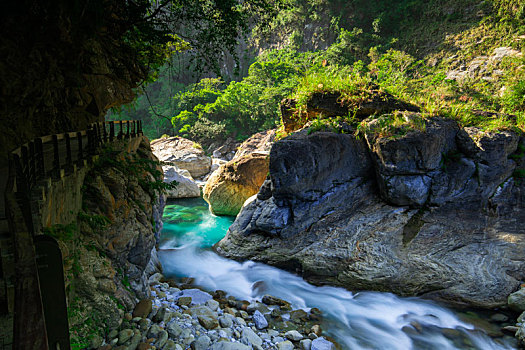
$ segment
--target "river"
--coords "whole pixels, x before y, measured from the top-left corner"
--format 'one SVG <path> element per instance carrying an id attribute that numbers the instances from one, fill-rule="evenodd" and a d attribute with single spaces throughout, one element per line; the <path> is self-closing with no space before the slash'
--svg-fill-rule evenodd
<path id="1" fill-rule="evenodd" d="M 513 337 L 508 336 L 492 338 L 483 330 L 466 321 L 466 316 L 473 316 L 472 312 L 459 312 L 430 301 L 419 298 L 402 298 L 390 293 L 370 292 L 351 292 L 341 288 L 313 286 L 297 276 L 274 267 L 250 261 L 241 263 L 220 257 L 211 250 L 211 246 L 223 238 L 234 217 L 216 217 L 210 213 L 206 202 L 200 198 L 169 201 L 164 212 L 159 255 L 166 277 L 191 277 L 195 279 L 195 284 L 207 290 L 222 290 L 237 298 L 246 300 L 261 299 L 263 295 L 269 294 L 291 302 L 294 307 L 306 309 L 316 307 L 323 311 L 325 318 L 323 329 L 346 349 L 369 349 L 388 350 L 433 349 L 437 350 L 456 349 L 515 349 L 517 345 Z M 482 319 L 481 324 L 489 324 Z"/>

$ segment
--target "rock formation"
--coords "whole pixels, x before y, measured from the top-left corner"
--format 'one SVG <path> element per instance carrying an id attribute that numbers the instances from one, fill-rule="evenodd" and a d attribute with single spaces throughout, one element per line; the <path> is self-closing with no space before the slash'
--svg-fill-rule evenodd
<path id="1" fill-rule="evenodd" d="M 525 276 L 525 262 L 522 255 L 525 250 L 525 183 L 515 168 L 523 165 L 525 140 L 513 132 L 485 132 L 476 128 L 461 129 L 454 121 L 436 118 L 424 119 L 416 114 L 404 113 L 404 125 L 386 127 L 374 117 L 367 118 L 364 132 L 358 135 L 301 130 L 274 144 L 270 153 L 269 176 L 256 196 L 247 201 L 223 240 L 215 246 L 216 251 L 226 257 L 237 259 L 252 259 L 297 272 L 312 283 L 338 285 L 353 290 L 389 291 L 402 295 L 420 295 L 453 303 L 485 307 L 493 307 L 506 304 L 508 295 L 516 290 Z"/>
<path id="2" fill-rule="evenodd" d="M 178 167 L 178 168 L 188 170 L 193 178 L 199 178 L 209 173 L 212 163 L 211 158 L 206 155 L 203 149 L 199 145 L 192 141 L 181 137 L 168 137 L 151 141 L 151 146 L 154 153 L 161 162 L 165 162 Z"/>
<path id="3" fill-rule="evenodd" d="M 168 198 L 183 198 L 200 197 L 200 191 L 199 187 L 192 177 L 188 170 L 180 169 L 175 166 L 167 166 L 163 166 L 164 178 L 164 182 L 169 183 L 176 182 L 177 184 L 174 189 L 169 189 L 166 194 Z"/>
<path id="4" fill-rule="evenodd" d="M 217 215 L 237 215 L 245 200 L 258 192 L 267 175 L 268 169 L 268 154 L 255 152 L 236 158 L 221 166 L 211 175 L 206 184 L 203 191 L 203 197 L 210 205 L 210 210 Z"/>
<path id="5" fill-rule="evenodd" d="M 163 179 L 155 177 L 162 172 L 150 170 L 157 160 L 152 154 L 147 141 L 144 137 L 137 152 L 131 156 L 117 152 L 102 155 L 85 177 L 82 187 L 83 197 L 82 209 L 76 221 L 66 226 L 56 225 L 47 229 L 48 233 L 54 234 L 59 240 L 65 263 L 65 272 L 70 308 L 79 313 L 78 317 L 72 318 L 70 322 L 72 327 L 89 327 L 87 320 L 95 321 L 102 330 L 102 323 L 109 327 L 116 327 L 123 313 L 123 308 L 132 309 L 138 300 L 149 296 L 148 277 L 159 270 L 160 264 L 156 256 L 155 247 L 162 224 L 161 218 L 164 205 L 164 197 L 152 184 Z"/>

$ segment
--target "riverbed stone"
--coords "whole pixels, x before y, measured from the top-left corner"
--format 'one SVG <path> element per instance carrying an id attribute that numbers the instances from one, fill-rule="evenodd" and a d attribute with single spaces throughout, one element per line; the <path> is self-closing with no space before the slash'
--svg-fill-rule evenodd
<path id="1" fill-rule="evenodd" d="M 179 298 L 182 297 L 191 297 L 191 302 L 193 305 L 197 305 L 204 304 L 209 300 L 213 299 L 213 298 L 210 294 L 205 292 L 198 289 L 184 289 L 179 296 Z"/>
<path id="2" fill-rule="evenodd" d="M 294 346 L 292 342 L 288 340 L 284 341 L 277 343 L 277 349 L 280 350 L 293 350 L 294 348 Z"/>
<path id="3" fill-rule="evenodd" d="M 263 342 L 261 338 L 251 329 L 246 327 L 245 329 L 244 327 L 241 333 L 241 340 L 240 338 L 241 343 L 248 345 L 259 346 L 261 346 Z"/>
<path id="4" fill-rule="evenodd" d="M 191 343 L 191 349 L 194 350 L 207 350 L 209 347 L 211 343 L 211 338 L 206 335 L 200 335 L 195 341 Z"/>
<path id="5" fill-rule="evenodd" d="M 230 327 L 233 325 L 233 320 L 236 318 L 229 314 L 226 314 L 226 315 L 219 317 L 219 322 L 221 327 L 225 328 L 229 328 Z"/>
<path id="6" fill-rule="evenodd" d="M 231 342 L 227 341 L 220 341 L 220 342 L 212 344 L 210 350 L 252 350 L 251 346 L 248 346 L 244 344 Z"/>
<path id="7" fill-rule="evenodd" d="M 335 347 L 333 343 L 327 340 L 324 337 L 320 337 L 312 341 L 311 346 L 311 350 L 335 350 Z"/>
<path id="8" fill-rule="evenodd" d="M 293 341 L 298 341 L 304 338 L 302 334 L 295 330 L 292 330 L 287 332 L 286 331 L 285 336 L 286 338 Z"/>
<path id="9" fill-rule="evenodd" d="M 257 329 L 261 330 L 268 327 L 268 322 L 264 316 L 259 310 L 255 310 L 255 311 L 252 317 L 253 317 L 253 320 Z"/>
<path id="10" fill-rule="evenodd" d="M 311 350 L 312 340 L 308 339 L 304 339 L 300 341 L 299 346 L 301 350 Z"/>
<path id="11" fill-rule="evenodd" d="M 218 301 L 212 299 L 205 301 L 205 305 L 213 311 L 217 311 L 220 305 Z"/>
<path id="12" fill-rule="evenodd" d="M 134 334 L 133 330 L 129 329 L 123 329 L 125 330 L 121 330 L 118 335 L 118 344 L 121 345 L 127 342 Z"/>
<path id="13" fill-rule="evenodd" d="M 525 311 L 525 288 L 521 288 L 521 289 L 509 295 L 508 299 L 508 303 L 509 307 L 518 312 L 522 312 Z"/>
<path id="14" fill-rule="evenodd" d="M 141 300 L 134 308 L 132 316 L 135 317 L 142 317 L 142 318 L 146 317 L 151 313 L 152 309 L 152 301 L 150 300 Z"/>

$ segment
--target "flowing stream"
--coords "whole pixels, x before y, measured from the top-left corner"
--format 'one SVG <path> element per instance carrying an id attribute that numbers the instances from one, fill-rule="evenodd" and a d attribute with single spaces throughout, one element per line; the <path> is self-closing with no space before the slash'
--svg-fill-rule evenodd
<path id="1" fill-rule="evenodd" d="M 296 308 L 308 309 L 316 307 L 323 311 L 325 318 L 323 329 L 341 344 L 344 349 L 378 349 L 382 350 L 437 349 L 514 349 L 516 344 L 512 337 L 491 338 L 484 331 L 461 319 L 457 313 L 433 302 L 417 298 L 402 298 L 390 293 L 368 292 L 353 293 L 342 288 L 313 286 L 295 275 L 267 265 L 250 261 L 241 263 L 223 258 L 214 253 L 210 247 L 224 236 L 233 219 L 229 217 L 218 217 L 211 214 L 205 201 L 199 198 L 168 202 L 163 215 L 164 227 L 161 234 L 160 259 L 167 277 L 191 277 L 195 279 L 195 284 L 209 290 L 223 290 L 237 298 L 246 300 L 261 299 L 263 295 L 270 294 L 288 301 Z"/>

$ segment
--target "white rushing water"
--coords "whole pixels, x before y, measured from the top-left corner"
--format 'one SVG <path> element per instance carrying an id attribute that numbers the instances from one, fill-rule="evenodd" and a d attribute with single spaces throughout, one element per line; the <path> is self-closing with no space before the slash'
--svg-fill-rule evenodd
<path id="1" fill-rule="evenodd" d="M 511 345 L 498 343 L 468 323 L 463 322 L 451 311 L 432 302 L 416 298 L 401 298 L 389 293 L 369 292 L 352 293 L 342 288 L 313 286 L 297 276 L 279 269 L 259 263 L 249 261 L 241 263 L 223 258 L 211 251 L 198 248 L 198 243 L 189 243 L 179 247 L 174 241 L 166 240 L 159 254 L 166 276 L 192 276 L 197 284 L 209 290 L 220 289 L 237 298 L 246 300 L 261 299 L 263 295 L 269 294 L 288 301 L 296 308 L 319 308 L 327 318 L 322 327 L 346 349 L 408 350 L 413 349 L 479 349 L 483 350 L 500 349 L 513 349 Z"/>

